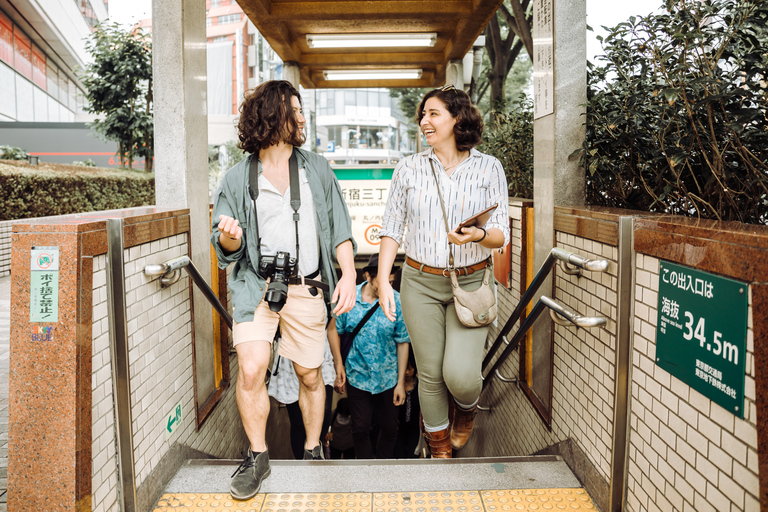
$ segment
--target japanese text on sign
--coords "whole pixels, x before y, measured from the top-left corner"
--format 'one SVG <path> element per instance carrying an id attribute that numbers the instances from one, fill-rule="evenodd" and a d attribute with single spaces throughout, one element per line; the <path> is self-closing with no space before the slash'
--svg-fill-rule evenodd
<path id="1" fill-rule="evenodd" d="M 533 68 L 534 106 L 534 119 L 554 112 L 554 83 L 553 79 L 554 73 L 553 19 L 553 0 L 535 0 L 534 5 L 534 34 L 533 41 L 534 51 Z"/>
<path id="2" fill-rule="evenodd" d="M 30 322 L 58 322 L 59 284 L 59 247 L 32 247 L 31 252 L 30 299 Z"/>
<path id="3" fill-rule="evenodd" d="M 666 262 L 660 264 L 659 282 L 656 363 L 676 377 L 731 412 L 743 417 L 744 388 L 746 349 L 747 285 L 733 280 Z"/>

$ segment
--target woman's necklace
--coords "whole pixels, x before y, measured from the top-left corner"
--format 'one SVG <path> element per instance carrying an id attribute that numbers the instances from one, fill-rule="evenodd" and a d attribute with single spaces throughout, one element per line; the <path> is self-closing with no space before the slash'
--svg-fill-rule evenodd
<path id="1" fill-rule="evenodd" d="M 454 168 L 465 159 L 463 157 L 463 153 L 461 153 L 454 164 L 450 165 L 445 165 L 443 166 L 446 171 Z"/>

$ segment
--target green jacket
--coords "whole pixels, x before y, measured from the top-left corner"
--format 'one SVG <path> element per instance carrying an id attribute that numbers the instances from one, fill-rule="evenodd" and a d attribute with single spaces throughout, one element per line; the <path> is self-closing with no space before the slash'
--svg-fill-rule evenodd
<path id="1" fill-rule="evenodd" d="M 266 290 L 265 280 L 258 275 L 255 268 L 259 259 L 259 248 L 256 239 L 256 228 L 251 199 L 248 193 L 249 169 L 252 154 L 228 170 L 214 199 L 211 241 L 216 252 L 219 268 L 225 268 L 234 262 L 235 266 L 228 281 L 234 306 L 234 322 L 252 322 L 255 309 L 260 302 Z M 351 240 L 355 254 L 358 249 L 352 235 L 350 217 L 337 180 L 327 160 L 320 155 L 297 148 L 298 167 L 305 169 L 315 206 L 320 249 L 320 265 L 323 281 L 329 285 L 330 290 L 327 299 L 331 297 L 338 280 L 334 265 L 336 258 L 336 247 L 347 240 Z M 244 232 L 240 249 L 226 255 L 219 243 L 219 215 L 226 215 L 237 219 Z"/>

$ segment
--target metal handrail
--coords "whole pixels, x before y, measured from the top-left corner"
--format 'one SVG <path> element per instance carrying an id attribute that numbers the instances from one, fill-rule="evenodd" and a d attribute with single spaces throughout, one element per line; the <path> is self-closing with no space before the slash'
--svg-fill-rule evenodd
<path id="1" fill-rule="evenodd" d="M 503 327 L 484 359 L 482 365 L 483 372 L 487 368 L 502 343 L 510 344 L 506 337 L 524 310 L 533 299 L 538 290 L 550 273 L 556 262 L 560 262 L 564 265 L 570 264 L 580 269 L 597 272 L 604 272 L 608 267 L 608 261 L 604 259 L 588 259 L 570 252 L 557 248 L 553 248 L 537 274 L 523 295 L 515 309 Z M 569 274 L 574 272 L 566 270 Z"/>
<path id="2" fill-rule="evenodd" d="M 218 313 L 224 320 L 226 324 L 231 330 L 233 326 L 233 321 L 231 316 L 221 303 L 219 299 L 194 265 L 188 256 L 181 256 L 159 264 L 152 264 L 144 266 L 144 274 L 150 276 L 162 275 L 161 286 L 166 287 L 178 281 L 180 277 L 180 269 L 184 269 L 189 274 L 193 281 Z"/>
<path id="3" fill-rule="evenodd" d="M 583 317 L 567 309 L 552 299 L 546 296 L 541 296 L 534 307 L 531 313 L 525 320 L 513 337 L 509 342 L 488 373 L 483 378 L 483 391 L 495 377 L 500 377 L 498 370 L 501 365 L 505 362 L 507 358 L 516 348 L 527 332 L 546 308 L 555 313 L 567 319 L 567 323 L 571 323 L 579 327 L 594 327 L 606 324 L 606 317 Z"/>

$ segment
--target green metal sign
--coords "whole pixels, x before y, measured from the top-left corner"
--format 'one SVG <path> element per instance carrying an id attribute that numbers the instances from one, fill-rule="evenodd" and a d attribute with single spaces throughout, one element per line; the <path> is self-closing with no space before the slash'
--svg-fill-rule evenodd
<path id="1" fill-rule="evenodd" d="M 727 410 L 740 417 L 744 417 L 744 392 L 747 326 L 748 286 L 744 283 L 667 262 L 661 262 L 659 280 L 656 364 Z"/>

